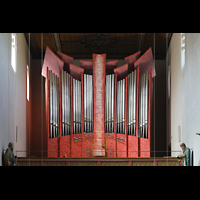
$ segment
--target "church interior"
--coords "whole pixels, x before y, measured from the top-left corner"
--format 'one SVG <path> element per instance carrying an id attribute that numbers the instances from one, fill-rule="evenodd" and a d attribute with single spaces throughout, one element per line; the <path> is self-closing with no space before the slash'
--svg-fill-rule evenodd
<path id="1" fill-rule="evenodd" d="M 200 70 L 200 34 L 196 33 L 0 33 L 0 90 L 1 94 L 0 103 L 0 149 L 1 153 L 0 166 L 3 166 L 3 157 L 10 142 L 14 144 L 13 152 L 16 159 L 15 166 L 181 166 L 181 159 L 179 155 L 184 153 L 180 147 L 183 143 L 189 148 L 190 156 L 189 166 L 200 166 L 199 144 L 200 140 L 199 105 L 200 97 L 199 80 Z"/>

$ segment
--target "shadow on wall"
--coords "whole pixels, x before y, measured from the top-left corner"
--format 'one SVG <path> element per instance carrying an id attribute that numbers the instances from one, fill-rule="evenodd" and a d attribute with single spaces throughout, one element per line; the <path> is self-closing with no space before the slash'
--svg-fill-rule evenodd
<path id="1" fill-rule="evenodd" d="M 193 163 L 194 153 L 192 149 L 190 151 L 190 166 L 193 166 Z M 200 162 L 199 160 L 199 164 L 200 166 Z"/>
<path id="2" fill-rule="evenodd" d="M 1 160 L 2 166 L 6 166 L 4 164 L 4 159 L 5 151 L 2 147 L 2 153 Z"/>

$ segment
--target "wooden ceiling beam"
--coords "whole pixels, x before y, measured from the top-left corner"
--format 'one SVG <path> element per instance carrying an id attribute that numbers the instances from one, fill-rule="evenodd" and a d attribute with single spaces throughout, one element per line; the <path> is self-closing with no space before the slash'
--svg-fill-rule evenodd
<path id="1" fill-rule="evenodd" d="M 140 49 L 141 51 L 144 43 L 145 33 L 138 33 L 137 44 L 137 48 L 138 52 Z"/>
<path id="2" fill-rule="evenodd" d="M 62 50 L 60 38 L 59 33 L 53 33 L 53 36 L 56 48 L 58 51 L 62 52 Z"/>

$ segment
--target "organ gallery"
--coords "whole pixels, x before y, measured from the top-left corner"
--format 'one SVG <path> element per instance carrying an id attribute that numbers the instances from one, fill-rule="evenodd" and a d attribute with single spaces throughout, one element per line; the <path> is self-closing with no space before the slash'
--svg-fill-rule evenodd
<path id="1" fill-rule="evenodd" d="M 106 54 L 92 54 L 92 60 L 79 60 L 80 66 L 73 64 L 73 58 L 58 51 L 56 55 L 47 45 L 42 71 L 42 74 L 45 78 L 45 95 L 47 138 L 47 156 L 52 157 L 151 157 L 152 114 L 153 92 L 153 79 L 156 75 L 151 46 L 142 56 L 140 51 L 124 58 L 125 64 L 118 66 L 118 60 L 106 60 Z"/>

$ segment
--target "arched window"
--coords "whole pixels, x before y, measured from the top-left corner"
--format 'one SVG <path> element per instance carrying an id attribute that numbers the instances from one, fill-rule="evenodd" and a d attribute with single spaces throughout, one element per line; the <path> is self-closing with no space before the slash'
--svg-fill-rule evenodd
<path id="1" fill-rule="evenodd" d="M 181 33 L 181 69 L 183 69 L 185 65 L 185 33 Z"/>
<path id="2" fill-rule="evenodd" d="M 16 72 L 16 65 L 17 51 L 17 37 L 16 33 L 12 33 L 11 36 L 11 65 L 14 71 Z"/>

